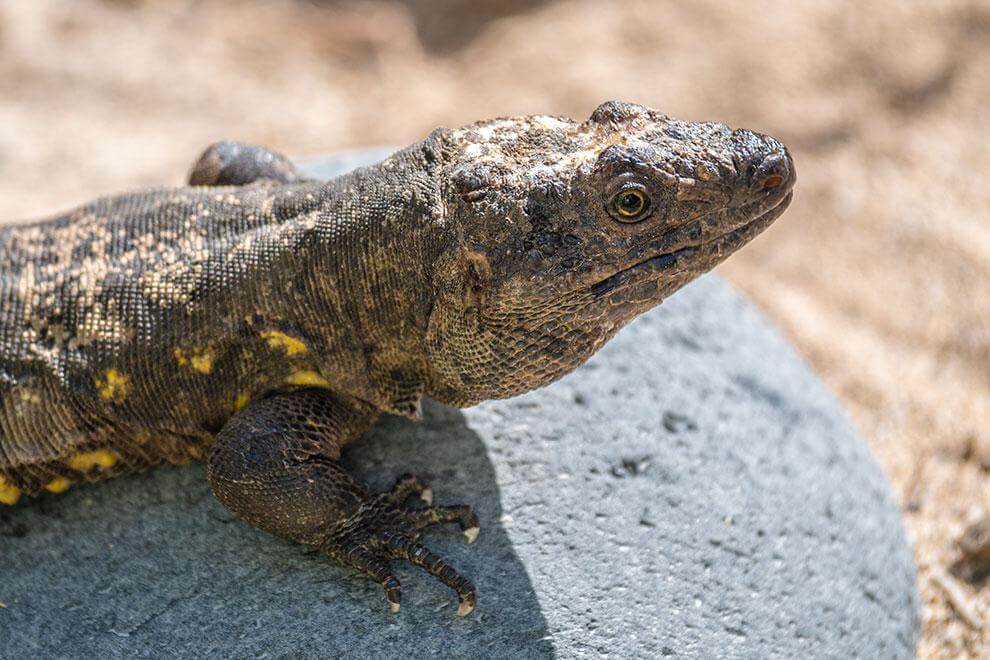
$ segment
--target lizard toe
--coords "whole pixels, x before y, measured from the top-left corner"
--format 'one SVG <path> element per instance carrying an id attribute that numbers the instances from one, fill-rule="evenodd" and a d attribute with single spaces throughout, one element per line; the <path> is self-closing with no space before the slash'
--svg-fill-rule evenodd
<path id="1" fill-rule="evenodd" d="M 461 531 L 469 544 L 473 543 L 477 538 L 480 532 L 480 521 L 469 505 L 451 505 L 449 506 L 435 506 L 413 510 L 408 514 L 412 523 L 417 530 L 421 530 L 439 524 L 457 523 Z"/>
<path id="2" fill-rule="evenodd" d="M 403 475 L 392 490 L 369 498 L 346 522 L 336 524 L 336 531 L 322 542 L 321 550 L 332 558 L 365 574 L 382 586 L 391 612 L 399 612 L 401 604 L 401 585 L 389 566 L 392 561 L 405 561 L 421 568 L 455 591 L 459 599 L 458 616 L 465 616 L 475 609 L 477 602 L 477 593 L 473 584 L 445 560 L 417 540 L 422 530 L 436 524 L 457 523 L 470 543 L 477 537 L 480 527 L 477 515 L 467 506 L 434 506 L 418 509 L 405 509 L 402 505 L 409 496 L 421 492 L 423 483 L 411 475 Z"/>
<path id="3" fill-rule="evenodd" d="M 459 603 L 458 616 L 465 616 L 475 609 L 477 602 L 477 590 L 471 581 L 424 545 L 404 535 L 385 533 L 380 536 L 380 540 L 393 558 L 406 561 L 422 568 L 452 589 L 458 594 Z"/>
<path id="4" fill-rule="evenodd" d="M 410 473 L 406 473 L 398 478 L 390 492 L 391 499 L 397 505 L 401 505 L 411 496 L 415 495 L 428 505 L 431 505 L 433 501 L 433 492 L 429 483 Z"/>

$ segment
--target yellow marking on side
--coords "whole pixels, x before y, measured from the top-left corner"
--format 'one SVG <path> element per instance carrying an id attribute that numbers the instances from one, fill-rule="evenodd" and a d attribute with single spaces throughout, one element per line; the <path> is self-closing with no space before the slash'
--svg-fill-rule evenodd
<path id="1" fill-rule="evenodd" d="M 329 388 L 331 384 L 316 372 L 307 370 L 294 372 L 285 379 L 285 383 L 290 385 L 322 387 Z"/>
<path id="2" fill-rule="evenodd" d="M 188 353 L 179 348 L 175 348 L 174 355 L 180 367 L 189 365 L 196 371 L 203 374 L 209 374 L 212 370 L 215 358 L 215 354 L 212 348 L 208 346 L 200 348 L 193 348 Z"/>
<path id="3" fill-rule="evenodd" d="M 44 487 L 47 491 L 54 493 L 62 493 L 66 491 L 71 487 L 72 483 L 71 481 L 63 477 L 57 477 L 46 484 Z"/>
<path id="4" fill-rule="evenodd" d="M 21 493 L 20 489 L 9 483 L 2 477 L 0 477 L 0 504 L 11 505 L 15 504 L 19 500 Z"/>
<path id="5" fill-rule="evenodd" d="M 273 330 L 269 330 L 260 332 L 260 336 L 265 339 L 270 347 L 274 349 L 282 349 L 288 356 L 292 356 L 307 353 L 307 348 L 303 341 L 279 331 Z"/>
<path id="6" fill-rule="evenodd" d="M 112 368 L 105 371 L 103 375 L 96 378 L 95 382 L 99 393 L 102 398 L 117 403 L 121 403 L 126 398 L 130 391 L 131 387 L 129 377 Z"/>
<path id="7" fill-rule="evenodd" d="M 109 469 L 117 463 L 118 459 L 116 455 L 106 450 L 97 450 L 95 451 L 79 453 L 71 457 L 67 460 L 67 464 L 71 469 L 82 472 L 86 472 L 95 467 L 101 470 Z"/>
<path id="8" fill-rule="evenodd" d="M 250 394 L 246 392 L 242 392 L 237 395 L 235 399 L 233 405 L 233 409 L 235 413 L 243 409 L 250 401 Z"/>

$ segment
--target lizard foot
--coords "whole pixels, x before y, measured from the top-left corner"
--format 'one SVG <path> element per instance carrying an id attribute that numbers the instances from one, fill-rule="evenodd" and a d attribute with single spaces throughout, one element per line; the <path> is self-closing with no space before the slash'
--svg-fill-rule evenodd
<path id="1" fill-rule="evenodd" d="M 207 478 L 217 499 L 244 520 L 277 536 L 319 548 L 324 554 L 371 577 L 382 586 L 392 611 L 400 609 L 401 587 L 389 564 L 404 560 L 426 570 L 459 594 L 458 615 L 468 615 L 477 604 L 475 585 L 417 540 L 424 529 L 435 525 L 456 523 L 469 542 L 475 541 L 479 530 L 478 516 L 467 506 L 433 506 L 430 485 L 411 474 L 401 476 L 390 490 L 374 494 L 339 465 L 340 441 L 359 433 L 373 420 L 373 412 L 361 403 L 311 387 L 260 398 L 233 416 L 218 434 L 208 459 Z M 424 508 L 406 506 L 414 495 L 427 504 Z"/>
<path id="2" fill-rule="evenodd" d="M 381 585 L 392 612 L 399 612 L 401 602 L 401 585 L 389 566 L 393 560 L 405 561 L 422 568 L 455 591 L 459 598 L 458 616 L 466 616 L 476 608 L 477 594 L 474 585 L 443 559 L 417 540 L 422 530 L 438 524 L 457 523 L 470 544 L 476 539 L 480 528 L 478 519 L 469 506 L 428 506 L 424 508 L 408 508 L 403 505 L 414 494 L 429 505 L 432 501 L 432 492 L 428 484 L 408 473 L 398 479 L 391 491 L 372 496 L 355 514 L 347 524 L 336 526 L 335 532 L 321 544 L 321 549 L 332 558 L 363 573 Z"/>

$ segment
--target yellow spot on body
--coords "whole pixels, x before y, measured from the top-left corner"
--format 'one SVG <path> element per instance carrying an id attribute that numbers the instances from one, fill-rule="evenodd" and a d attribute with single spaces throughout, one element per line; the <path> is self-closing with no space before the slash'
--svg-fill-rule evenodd
<path id="1" fill-rule="evenodd" d="M 96 378 L 96 383 L 99 393 L 102 398 L 116 403 L 120 403 L 126 398 L 130 391 L 131 387 L 129 377 L 120 373 L 115 369 L 109 369 L 101 376 Z"/>
<path id="2" fill-rule="evenodd" d="M 213 365 L 215 358 L 215 353 L 211 347 L 191 349 L 188 353 L 180 348 L 175 349 L 174 354 L 179 366 L 189 365 L 196 371 L 203 374 L 209 374 L 212 370 Z"/>
<path id="3" fill-rule="evenodd" d="M 329 388 L 330 384 L 321 376 L 316 371 L 295 371 L 286 378 L 285 383 L 290 385 L 307 386 L 324 387 Z"/>
<path id="4" fill-rule="evenodd" d="M 238 394 L 234 401 L 233 406 L 234 413 L 243 409 L 250 401 L 250 396 L 248 392 L 243 392 Z"/>
<path id="5" fill-rule="evenodd" d="M 260 332 L 261 337 L 265 339 L 270 347 L 277 349 L 282 349 L 289 356 L 307 353 L 307 347 L 300 339 L 293 337 L 279 331 L 271 330 Z"/>
<path id="6" fill-rule="evenodd" d="M 62 493 L 69 489 L 72 484 L 72 482 L 63 477 L 57 477 L 46 484 L 44 487 L 47 491 L 54 493 Z"/>
<path id="7" fill-rule="evenodd" d="M 94 451 L 79 453 L 69 458 L 67 464 L 71 469 L 82 472 L 86 472 L 95 467 L 104 470 L 113 467 L 117 462 L 117 456 L 109 451 L 105 450 L 98 450 Z"/>
<path id="8" fill-rule="evenodd" d="M 213 363 L 213 356 L 212 352 L 206 352 L 204 353 L 195 355 L 191 357 L 190 361 L 193 368 L 198 371 L 205 374 L 210 373 Z"/>
<path id="9" fill-rule="evenodd" d="M 19 499 L 21 492 L 19 488 L 9 483 L 2 477 L 0 477 L 0 504 L 11 505 L 15 504 Z"/>

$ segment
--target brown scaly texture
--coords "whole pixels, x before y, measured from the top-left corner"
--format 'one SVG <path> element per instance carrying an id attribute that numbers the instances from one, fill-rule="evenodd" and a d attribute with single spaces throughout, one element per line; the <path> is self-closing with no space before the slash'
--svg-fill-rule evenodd
<path id="1" fill-rule="evenodd" d="M 168 462 L 198 459 L 209 449 L 208 476 L 216 497 L 243 519 L 275 534 L 312 546 L 379 581 L 393 610 L 402 597 L 388 562 L 399 558 L 423 567 L 457 591 L 464 615 L 477 603 L 472 584 L 416 540 L 427 525 L 457 522 L 470 542 L 478 533 L 478 520 L 467 506 L 406 509 L 405 500 L 417 494 L 430 505 L 429 486 L 406 474 L 389 493 L 372 495 L 337 464 L 342 446 L 361 436 L 382 412 L 417 418 L 424 393 L 455 407 L 517 394 L 551 382 L 579 366 L 626 323 L 722 260 L 773 222 L 789 203 L 795 168 L 785 148 L 772 138 L 718 124 L 680 122 L 641 106 L 608 101 L 585 122 L 542 116 L 497 119 L 454 130 L 441 129 L 380 163 L 324 183 L 301 180 L 286 158 L 258 147 L 221 142 L 197 161 L 188 187 L 107 197 L 55 219 L 0 230 L 0 502 Z"/>

